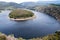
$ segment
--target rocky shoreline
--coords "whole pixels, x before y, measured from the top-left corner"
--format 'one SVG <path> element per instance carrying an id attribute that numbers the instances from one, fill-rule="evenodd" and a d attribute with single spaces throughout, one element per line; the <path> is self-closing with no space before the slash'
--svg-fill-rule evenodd
<path id="1" fill-rule="evenodd" d="M 0 34 L 0 40 L 60 40 L 60 30 L 57 30 L 54 34 L 50 34 L 46 36 L 42 37 L 39 37 L 30 39 L 26 39 L 19 37 L 20 38 L 15 38 L 13 34 L 9 35 L 8 35 L 1 33 Z"/>
<path id="2" fill-rule="evenodd" d="M 0 40 L 16 40 L 18 39 L 13 36 L 9 35 L 8 36 L 2 33 L 0 35 Z"/>

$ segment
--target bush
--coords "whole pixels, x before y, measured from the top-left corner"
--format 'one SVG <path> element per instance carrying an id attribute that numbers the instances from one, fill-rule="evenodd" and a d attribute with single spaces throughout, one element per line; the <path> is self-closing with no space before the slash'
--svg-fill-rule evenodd
<path id="1" fill-rule="evenodd" d="M 6 36 L 2 35 L 0 35 L 0 40 L 6 40 Z"/>

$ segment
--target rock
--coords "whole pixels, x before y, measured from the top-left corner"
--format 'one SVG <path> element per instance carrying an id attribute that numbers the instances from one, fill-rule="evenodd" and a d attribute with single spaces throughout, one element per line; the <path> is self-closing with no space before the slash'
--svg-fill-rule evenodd
<path id="1" fill-rule="evenodd" d="M 18 40 L 16 38 L 9 35 L 8 37 L 7 35 L 7 40 Z"/>

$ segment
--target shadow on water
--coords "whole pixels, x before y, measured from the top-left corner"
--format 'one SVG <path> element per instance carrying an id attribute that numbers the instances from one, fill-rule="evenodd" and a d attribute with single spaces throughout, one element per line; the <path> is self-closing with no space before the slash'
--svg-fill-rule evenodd
<path id="1" fill-rule="evenodd" d="M 15 22 L 25 22 L 29 20 L 17 20 L 19 21 L 15 20 Z"/>

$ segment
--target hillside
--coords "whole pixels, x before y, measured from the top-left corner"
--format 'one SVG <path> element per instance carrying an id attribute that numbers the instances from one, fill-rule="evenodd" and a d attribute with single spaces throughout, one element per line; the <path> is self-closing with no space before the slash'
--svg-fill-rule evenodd
<path id="1" fill-rule="evenodd" d="M 0 1 L 0 10 L 9 9 L 14 9 L 19 7 L 20 6 L 16 3 L 12 2 L 4 2 Z"/>
<path id="2" fill-rule="evenodd" d="M 44 9 L 44 13 L 46 13 L 54 17 L 59 20 L 60 20 L 60 6 L 54 5 L 52 5 Z"/>
<path id="3" fill-rule="evenodd" d="M 31 9 L 35 9 L 33 10 L 40 12 L 45 13 L 53 17 L 58 20 L 60 20 L 60 5 L 58 4 L 49 4 L 51 5 L 43 6 L 37 6 Z"/>
<path id="4" fill-rule="evenodd" d="M 48 1 L 49 2 L 43 2 L 45 1 L 41 2 L 40 1 L 36 2 L 28 2 L 18 3 L 20 4 L 13 2 L 6 2 L 0 1 L 0 9 L 11 8 L 24 8 L 31 9 L 37 6 L 46 5 L 47 4 L 48 5 L 52 3 L 54 3 L 58 4 L 60 2 L 54 2 L 56 1 L 52 2 Z"/>

